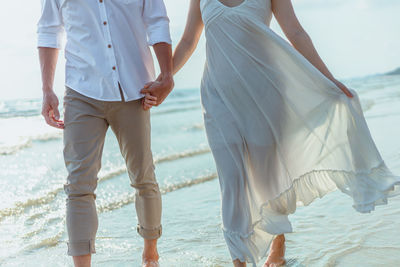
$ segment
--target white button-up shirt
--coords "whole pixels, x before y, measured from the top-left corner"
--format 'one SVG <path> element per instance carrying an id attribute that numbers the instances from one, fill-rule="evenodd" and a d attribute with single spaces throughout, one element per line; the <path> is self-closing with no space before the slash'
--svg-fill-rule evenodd
<path id="1" fill-rule="evenodd" d="M 169 28 L 169 21 L 163 0 L 42 0 L 42 12 L 38 25 L 38 47 L 61 48 L 62 38 L 65 29 L 67 40 L 65 49 L 66 65 L 66 86 L 84 95 L 98 100 L 111 101 L 121 101 L 122 95 L 126 101 L 138 99 L 143 96 L 140 91 L 144 84 L 155 79 L 155 73 L 153 61 L 149 46 L 162 42 L 171 43 Z"/>

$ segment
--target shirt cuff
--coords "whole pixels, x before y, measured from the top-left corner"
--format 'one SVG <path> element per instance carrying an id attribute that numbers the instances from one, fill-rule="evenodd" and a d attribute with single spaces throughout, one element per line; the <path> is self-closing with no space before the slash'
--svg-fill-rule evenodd
<path id="1" fill-rule="evenodd" d="M 172 44 L 172 42 L 170 34 L 169 27 L 168 23 L 165 25 L 159 26 L 155 29 L 151 30 L 148 34 L 148 45 L 151 46 L 158 43 L 165 43 Z"/>
<path id="2" fill-rule="evenodd" d="M 38 35 L 38 39 L 37 46 L 40 47 L 44 47 L 61 49 L 62 47 L 63 34 L 57 33 L 39 33 Z"/>

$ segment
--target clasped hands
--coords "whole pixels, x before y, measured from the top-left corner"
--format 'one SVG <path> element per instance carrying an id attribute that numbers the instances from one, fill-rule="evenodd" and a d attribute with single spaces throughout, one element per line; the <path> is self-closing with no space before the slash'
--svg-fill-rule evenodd
<path id="1" fill-rule="evenodd" d="M 142 94 L 146 94 L 142 101 L 142 105 L 144 110 L 148 110 L 154 106 L 158 106 L 162 103 L 172 90 L 174 86 L 174 82 L 172 76 L 173 75 L 160 75 L 155 81 L 145 84 L 141 92 Z M 336 79 L 333 79 L 333 81 L 349 98 L 353 98 L 353 95 L 347 87 Z"/>
<path id="2" fill-rule="evenodd" d="M 155 81 L 145 84 L 141 92 L 145 96 L 142 101 L 142 105 L 144 110 L 148 110 L 154 106 L 159 106 L 166 98 L 172 90 L 174 86 L 174 82 L 172 76 L 173 75 L 160 75 Z"/>

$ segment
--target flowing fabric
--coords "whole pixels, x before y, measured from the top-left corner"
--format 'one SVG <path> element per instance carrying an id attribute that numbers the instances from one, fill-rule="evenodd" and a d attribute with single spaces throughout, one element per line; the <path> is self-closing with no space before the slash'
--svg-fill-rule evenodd
<path id="1" fill-rule="evenodd" d="M 224 235 L 233 260 L 247 261 L 256 264 L 268 251 L 270 242 L 275 235 L 293 231 L 287 216 L 295 211 L 297 205 L 308 205 L 316 198 L 338 189 L 352 197 L 356 211 L 364 213 L 372 211 L 376 205 L 386 203 L 388 197 L 399 193 L 400 177 L 393 175 L 383 161 L 372 139 L 362 111 L 357 93 L 353 89 L 354 98 L 349 98 L 333 83 L 322 74 L 288 43 L 268 28 L 272 16 L 270 0 L 247 0 L 235 7 L 227 7 L 217 0 L 201 0 L 200 5 L 205 26 L 207 57 L 201 89 L 202 104 L 207 135 L 217 167 L 222 195 L 222 214 Z"/>

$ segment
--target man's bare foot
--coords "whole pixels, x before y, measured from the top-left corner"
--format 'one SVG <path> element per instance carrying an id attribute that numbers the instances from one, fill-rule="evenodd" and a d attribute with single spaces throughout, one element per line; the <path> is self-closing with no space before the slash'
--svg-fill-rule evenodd
<path id="1" fill-rule="evenodd" d="M 159 256 L 157 249 L 157 239 L 151 240 L 146 240 L 145 238 L 144 243 L 144 249 L 142 257 L 142 262 L 143 262 L 142 266 L 145 267 L 159 267 L 159 262 L 158 264 Z"/>
<path id="2" fill-rule="evenodd" d="M 283 266 L 285 263 L 285 239 L 284 235 L 277 235 L 272 242 L 270 247 L 270 251 L 267 259 L 264 265 L 264 267 L 274 267 Z"/>
<path id="3" fill-rule="evenodd" d="M 158 253 L 154 255 L 150 256 L 149 255 L 145 256 L 143 254 L 142 261 L 142 267 L 158 267 L 160 266 L 158 261 L 159 259 Z"/>
<path id="4" fill-rule="evenodd" d="M 142 267 L 160 267 L 159 262 L 157 261 L 145 261 L 144 259 Z"/>

